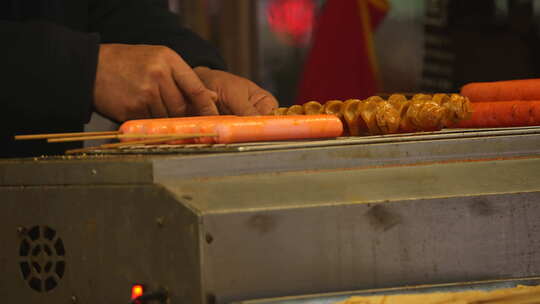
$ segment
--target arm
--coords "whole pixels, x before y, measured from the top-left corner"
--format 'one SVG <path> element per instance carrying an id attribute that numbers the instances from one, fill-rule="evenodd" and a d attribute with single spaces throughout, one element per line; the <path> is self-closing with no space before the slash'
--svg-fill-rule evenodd
<path id="1" fill-rule="evenodd" d="M 218 94 L 217 106 L 222 114 L 251 115 L 270 114 L 277 106 L 277 102 L 272 95 L 247 79 L 222 71 L 224 64 L 221 58 L 213 47 L 190 31 L 180 27 L 177 21 L 178 17 L 164 9 L 151 4 L 149 0 L 96 0 L 91 10 L 92 30 L 99 32 L 102 36 L 103 43 L 116 42 L 131 44 L 151 44 L 168 46 L 181 56 L 195 71 L 206 87 L 214 91 Z M 212 113 L 212 111 L 190 110 L 185 111 L 193 114 Z"/>
<path id="2" fill-rule="evenodd" d="M 0 36 L 6 44 L 0 48 L 0 69 L 2 93 L 0 97 L 3 108 L 0 115 L 3 126 L 6 122 L 11 130 L 18 130 L 30 124 L 38 125 L 42 123 L 61 121 L 65 123 L 82 124 L 88 121 L 91 113 L 92 93 L 97 62 L 99 43 L 98 35 L 82 33 L 48 23 L 23 23 L 0 21 Z"/>
<path id="3" fill-rule="evenodd" d="M 90 17 L 91 31 L 99 32 L 103 43 L 147 44 L 167 46 L 177 52 L 191 67 L 204 66 L 214 69 L 225 69 L 225 64 L 215 49 L 208 43 L 189 30 L 180 26 L 177 16 L 166 10 L 153 4 L 148 0 L 95 0 L 90 8 Z"/>

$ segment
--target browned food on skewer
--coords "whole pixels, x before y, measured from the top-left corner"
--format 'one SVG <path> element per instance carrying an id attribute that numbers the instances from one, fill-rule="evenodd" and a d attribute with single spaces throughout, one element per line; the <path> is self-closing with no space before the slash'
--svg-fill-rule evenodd
<path id="1" fill-rule="evenodd" d="M 304 108 L 302 106 L 298 105 L 294 105 L 290 107 L 289 107 L 286 113 L 286 115 L 301 115 L 305 114 L 304 112 Z"/>
<path id="2" fill-rule="evenodd" d="M 325 103 L 323 107 L 323 114 L 331 114 L 336 115 L 341 118 L 343 117 L 343 112 L 342 114 L 343 106 L 343 102 L 339 100 L 330 100 Z"/>
<path id="3" fill-rule="evenodd" d="M 360 131 L 367 128 L 362 128 L 361 124 L 365 126 L 365 124 L 359 114 L 359 106 L 362 100 L 356 99 L 349 99 L 343 103 L 342 113 L 348 129 L 349 135 L 353 136 L 357 136 L 361 134 Z"/>
<path id="4" fill-rule="evenodd" d="M 398 132 L 400 125 L 401 118 L 399 113 L 397 109 L 392 106 L 389 102 L 384 101 L 377 104 L 377 109 L 375 114 L 376 118 L 376 122 L 381 134 L 393 134 Z"/>
<path id="5" fill-rule="evenodd" d="M 278 108 L 273 111 L 273 115 L 286 115 L 286 114 L 288 110 L 288 108 L 286 107 L 280 107 Z"/>
<path id="6" fill-rule="evenodd" d="M 417 128 L 423 131 L 433 131 L 442 129 L 444 126 L 444 122 L 448 114 L 448 110 L 444 107 L 432 101 L 426 101 L 422 107 L 419 114 L 417 118 Z"/>
<path id="7" fill-rule="evenodd" d="M 306 103 L 302 105 L 305 114 L 308 115 L 312 115 L 323 114 L 323 107 L 319 102 L 315 101 L 311 101 Z"/>
<path id="8" fill-rule="evenodd" d="M 450 98 L 451 97 L 447 94 L 441 93 L 437 93 L 439 94 L 434 94 L 431 100 L 432 101 L 440 105 L 443 105 L 449 102 Z"/>
<path id="9" fill-rule="evenodd" d="M 344 133 L 347 134 L 349 133 L 347 126 L 347 124 L 343 115 L 343 108 L 344 104 L 343 101 L 339 100 L 330 100 L 325 103 L 323 107 L 323 114 L 337 115 L 336 116 L 342 121 L 344 128 Z"/>
<path id="10" fill-rule="evenodd" d="M 380 102 L 385 102 L 385 101 L 382 97 L 378 96 L 372 96 L 368 98 L 365 100 L 369 102 L 382 103 Z"/>
<path id="11" fill-rule="evenodd" d="M 399 132 L 413 132 L 414 128 L 412 124 L 406 114 L 411 103 L 411 101 L 407 99 L 404 95 L 400 94 L 394 94 L 389 97 L 388 102 L 398 111 L 400 119 L 399 126 Z"/>
<path id="12" fill-rule="evenodd" d="M 404 119 L 408 120 L 404 123 L 409 127 L 413 127 L 411 131 L 429 131 L 438 130 L 445 126 L 442 124 L 445 120 L 447 114 L 447 110 L 442 106 L 431 100 L 427 100 L 415 99 L 417 100 L 412 100 L 406 113 Z"/>
<path id="13" fill-rule="evenodd" d="M 449 111 L 449 118 L 446 125 L 452 125 L 460 121 L 470 119 L 472 115 L 471 103 L 468 97 L 456 94 L 451 94 L 449 99 L 447 103 L 443 104 Z"/>
<path id="14" fill-rule="evenodd" d="M 420 94 L 416 94 L 410 99 L 413 101 L 419 100 L 423 101 L 427 101 L 432 100 L 432 96 L 428 94 L 418 93 Z"/>
<path id="15" fill-rule="evenodd" d="M 341 120 L 351 136 L 387 134 L 421 131 L 430 131 L 439 130 L 447 126 L 451 126 L 458 122 L 471 116 L 471 107 L 470 102 L 466 97 L 456 94 L 437 94 L 433 95 L 423 94 L 416 94 L 409 101 L 403 94 L 393 94 L 386 100 L 378 96 L 371 96 L 365 100 L 351 99 L 344 102 L 337 100 L 331 100 L 322 105 L 315 101 L 311 101 L 301 106 L 293 106 L 285 110 L 279 109 L 275 111 L 276 115 L 290 114 L 316 114 L 320 113 L 337 115 Z"/>
<path id="16" fill-rule="evenodd" d="M 373 99 L 368 99 L 360 103 L 358 111 L 359 111 L 361 118 L 364 122 L 367 127 L 368 134 L 377 135 L 382 133 L 377 123 L 376 113 L 378 108 L 379 100 Z"/>

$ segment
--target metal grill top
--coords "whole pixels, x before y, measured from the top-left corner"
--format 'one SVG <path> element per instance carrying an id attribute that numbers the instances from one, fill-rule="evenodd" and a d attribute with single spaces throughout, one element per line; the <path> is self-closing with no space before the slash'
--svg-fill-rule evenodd
<path id="1" fill-rule="evenodd" d="M 325 140 L 284 141 L 278 142 L 238 143 L 240 144 L 216 144 L 212 145 L 208 144 L 186 145 L 147 145 L 129 146 L 116 149 L 104 149 L 87 152 L 84 154 L 94 155 L 98 154 L 107 155 L 130 154 L 188 154 L 234 152 L 247 152 L 294 149 L 343 146 L 358 145 L 381 144 L 387 144 L 409 142 L 421 142 L 454 139 L 468 139 L 494 137 L 528 135 L 540 135 L 540 127 L 518 127 L 512 128 L 472 129 L 449 129 L 431 132 L 422 132 L 402 134 L 356 137 L 343 137 L 335 139 Z"/>

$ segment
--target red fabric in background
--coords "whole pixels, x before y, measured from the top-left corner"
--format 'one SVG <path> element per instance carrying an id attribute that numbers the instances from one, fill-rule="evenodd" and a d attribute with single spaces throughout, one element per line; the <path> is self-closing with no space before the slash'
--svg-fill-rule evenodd
<path id="1" fill-rule="evenodd" d="M 378 73 L 375 59 L 370 51 L 372 47 L 372 40 L 371 33 L 383 19 L 386 14 L 388 5 L 385 0 L 327 0 L 319 18 L 314 34 L 312 47 L 307 57 L 301 78 L 297 96 L 296 103 L 301 104 L 313 100 L 323 103 L 329 100 L 337 99 L 344 100 L 352 98 L 365 98 L 377 93 L 379 89 Z M 367 15 L 370 23 L 362 21 Z M 365 10 L 366 14 L 362 14 L 362 5 Z M 367 30 L 363 24 L 368 24 Z"/>

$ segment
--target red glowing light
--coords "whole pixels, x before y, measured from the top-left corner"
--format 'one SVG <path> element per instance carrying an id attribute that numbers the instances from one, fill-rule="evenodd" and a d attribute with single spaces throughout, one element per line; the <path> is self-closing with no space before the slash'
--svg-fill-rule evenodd
<path id="1" fill-rule="evenodd" d="M 274 0 L 269 4 L 267 16 L 269 25 L 274 31 L 291 37 L 295 43 L 301 43 L 311 31 L 313 27 L 315 18 L 315 5 L 313 0 Z"/>
<path id="2" fill-rule="evenodd" d="M 134 300 L 140 296 L 143 295 L 144 291 L 144 289 L 142 285 L 137 285 L 139 284 L 132 286 L 131 295 L 131 300 Z"/>

